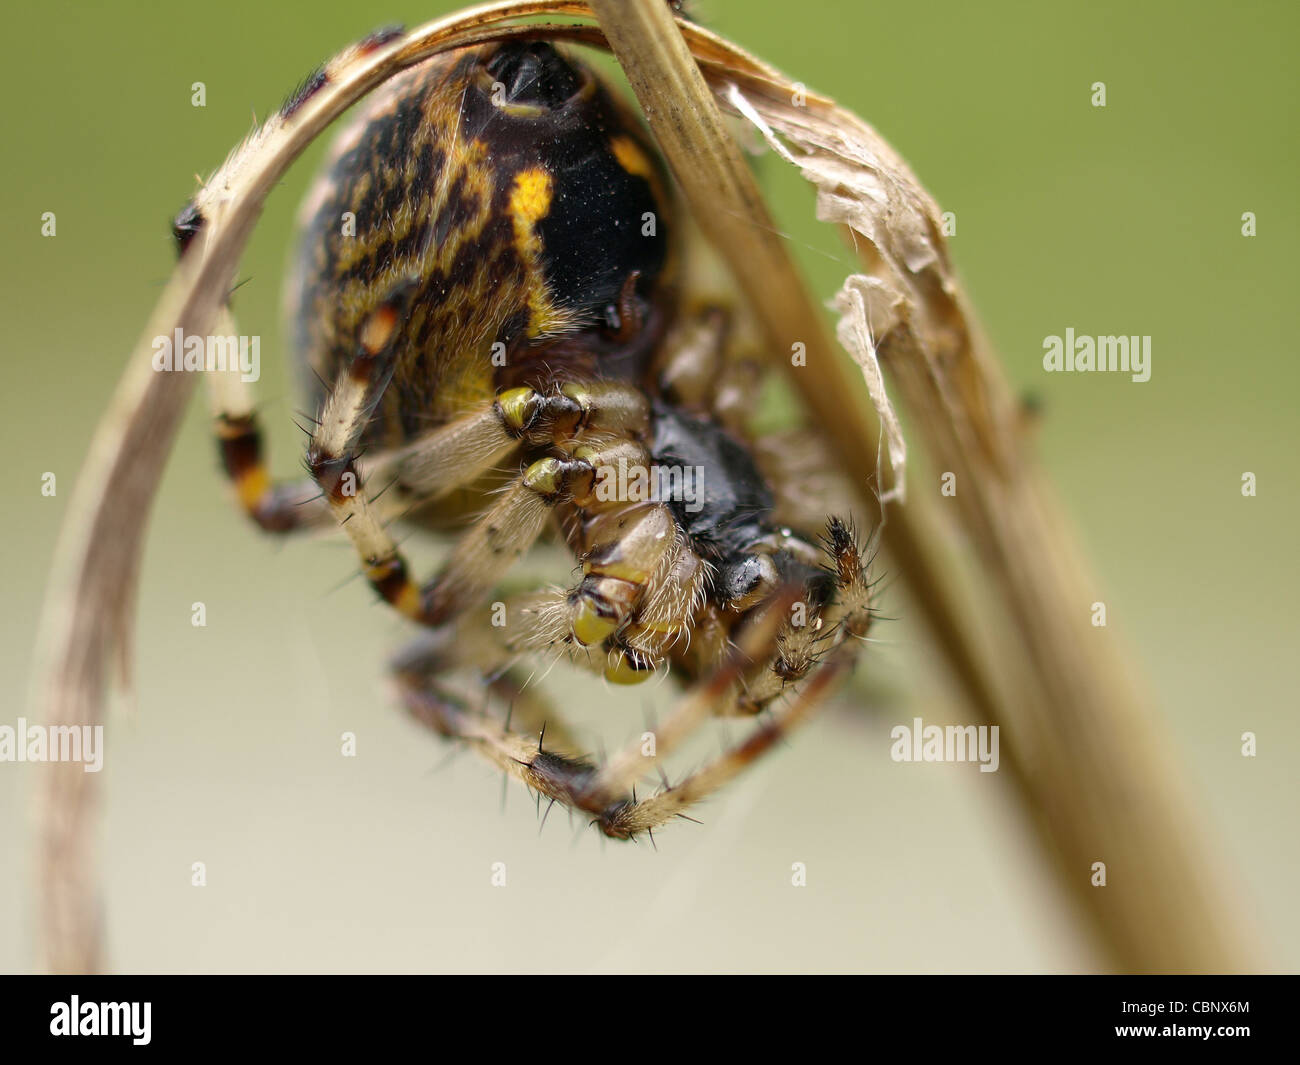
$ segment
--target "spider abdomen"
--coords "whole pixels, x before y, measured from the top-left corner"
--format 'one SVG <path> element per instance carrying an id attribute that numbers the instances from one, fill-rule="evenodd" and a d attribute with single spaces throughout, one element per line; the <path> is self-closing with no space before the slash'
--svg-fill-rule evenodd
<path id="1" fill-rule="evenodd" d="M 509 42 L 455 52 L 427 61 L 395 79 L 369 101 L 343 133 L 306 203 L 290 311 L 299 359 L 328 383 L 354 353 L 366 320 L 398 285 L 414 284 L 410 314 L 395 345 L 396 370 L 367 430 L 367 442 L 394 446 L 489 399 L 500 387 L 538 382 L 553 376 L 624 376 L 641 371 L 669 307 L 661 283 L 669 255 L 666 179 L 632 116 L 586 67 L 540 42 Z"/>

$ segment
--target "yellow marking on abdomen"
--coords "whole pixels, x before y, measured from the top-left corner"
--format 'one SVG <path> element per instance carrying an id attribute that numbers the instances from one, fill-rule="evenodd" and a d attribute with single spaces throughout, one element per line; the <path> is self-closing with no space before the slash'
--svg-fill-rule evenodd
<path id="1" fill-rule="evenodd" d="M 527 270 L 528 278 L 529 335 L 538 336 L 553 329 L 560 319 L 541 273 L 540 262 L 543 246 L 541 238 L 536 231 L 536 224 L 548 215 L 552 206 L 553 186 L 551 175 L 543 168 L 529 168 L 516 174 L 509 204 L 517 253 Z"/>
<path id="2" fill-rule="evenodd" d="M 536 239 L 532 232 L 533 226 L 549 213 L 552 200 L 552 180 L 550 174 L 543 168 L 531 168 L 521 171 L 516 175 L 510 201 L 510 207 L 517 237 Z"/>
<path id="3" fill-rule="evenodd" d="M 630 136 L 619 135 L 611 138 L 610 147 L 615 157 L 624 170 L 649 181 L 657 178 L 653 165 L 641 147 Z"/>

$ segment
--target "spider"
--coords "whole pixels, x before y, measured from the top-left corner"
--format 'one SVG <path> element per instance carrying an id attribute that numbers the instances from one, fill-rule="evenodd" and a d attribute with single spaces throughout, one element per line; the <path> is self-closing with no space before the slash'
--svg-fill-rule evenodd
<path id="1" fill-rule="evenodd" d="M 472 747 L 554 803 L 583 812 L 609 837 L 628 840 L 652 831 L 730 781 L 812 711 L 847 669 L 873 618 L 870 560 L 848 517 L 825 517 L 839 492 L 814 430 L 760 434 L 752 418 L 762 381 L 743 313 L 705 275 L 700 239 L 677 207 L 666 166 L 630 109 L 584 62 L 543 39 L 519 38 L 442 53 L 400 74 L 366 99 L 342 132 L 304 203 L 289 299 L 293 346 L 316 410 L 302 480 L 277 483 L 267 472 L 250 385 L 231 373 L 210 374 L 220 455 L 242 508 L 261 529 L 277 535 L 334 523 L 347 533 L 374 592 L 422 630 L 391 664 L 401 701 L 419 723 Z M 640 740 L 598 765 L 561 748 L 566 730 L 523 672 L 525 663 L 549 656 L 629 685 L 665 668 L 689 686 L 646 745 Z M 711 714 L 760 715 L 749 737 L 671 786 L 659 763 Z M 513 566 L 544 538 L 555 538 L 576 560 L 573 586 L 501 592 Z M 400 518 L 456 536 L 440 572 L 422 584 L 413 576 L 389 529 Z M 333 74 L 328 66 L 307 80 L 280 110 L 284 122 Z M 192 204 L 173 223 L 182 256 L 205 220 Z M 475 689 L 510 707 L 503 715 L 473 706 Z M 659 768 L 662 789 L 638 798 L 635 785 Z M 227 304 L 222 332 L 236 333 Z"/>

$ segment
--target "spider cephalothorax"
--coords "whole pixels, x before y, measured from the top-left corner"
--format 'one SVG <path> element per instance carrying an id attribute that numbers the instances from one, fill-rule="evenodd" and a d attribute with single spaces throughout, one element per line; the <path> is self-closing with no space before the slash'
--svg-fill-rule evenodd
<path id="1" fill-rule="evenodd" d="M 821 462 L 814 433 L 760 435 L 751 427 L 758 377 L 735 350 L 739 310 L 691 290 L 666 169 L 628 108 L 583 64 L 541 40 L 514 40 L 446 53 L 400 74 L 368 99 L 342 134 L 306 202 L 289 305 L 297 354 L 314 379 L 315 426 L 307 453 L 308 483 L 275 485 L 265 471 L 251 401 L 233 377 L 217 375 L 218 431 L 224 463 L 250 516 L 275 533 L 334 519 L 344 527 L 376 592 L 427 632 L 394 663 L 403 699 L 417 718 L 444 734 L 471 743 L 550 799 L 590 813 L 605 834 L 625 839 L 651 830 L 725 782 L 811 709 L 872 620 L 867 562 L 848 522 L 808 508 Z M 538 655 L 558 656 L 618 683 L 637 682 L 663 666 L 694 686 L 660 728 L 652 755 L 640 744 L 596 767 L 527 738 L 457 695 L 450 678 L 467 675 L 511 705 L 515 720 L 556 720 L 516 671 Z M 758 713 L 772 711 L 749 739 L 675 786 L 637 800 L 634 785 L 708 713 Z M 580 569 L 571 588 L 504 596 L 499 587 L 514 563 L 548 534 L 564 541 Z M 387 527 L 419 506 L 421 519 L 458 535 L 440 572 L 423 585 L 414 580 Z M 182 247 L 202 221 L 184 211 L 175 224 Z"/>

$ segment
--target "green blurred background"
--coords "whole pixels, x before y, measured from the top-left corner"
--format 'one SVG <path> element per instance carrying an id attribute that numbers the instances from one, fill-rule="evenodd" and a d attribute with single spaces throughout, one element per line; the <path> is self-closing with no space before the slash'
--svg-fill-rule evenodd
<path id="1" fill-rule="evenodd" d="M 539 838 L 531 799 L 514 786 L 502 813 L 499 778 L 468 756 L 435 773 L 445 749 L 403 720 L 382 685 L 383 660 L 405 631 L 355 580 L 341 539 L 279 545 L 254 535 L 228 503 L 200 401 L 191 408 L 156 506 L 139 603 L 136 699 L 115 709 L 106 762 L 103 860 L 111 963 L 122 970 L 1090 970 L 1101 962 L 1041 864 L 1007 781 L 963 766 L 898 766 L 888 759 L 888 727 L 899 719 L 953 720 L 929 650 L 900 593 L 848 696 L 704 811 L 705 827 L 684 824 L 660 834 L 660 853 L 573 836 L 558 813 Z M 1297 388 L 1297 7 L 1284 3 L 860 3 L 710 0 L 695 7 L 702 21 L 876 124 L 959 224 L 952 251 L 1013 384 L 1045 400 L 1040 451 L 1081 531 L 1111 618 L 1145 672 L 1206 825 L 1276 968 L 1300 967 L 1297 811 Z M 219 5 L 14 3 L 8 6 L 0 288 L 10 409 L 0 428 L 12 482 L 5 515 L 4 725 L 25 713 L 32 641 L 54 539 L 90 435 L 173 261 L 168 221 L 203 175 L 322 58 L 386 22 L 419 23 L 457 6 L 430 0 L 297 4 L 227 0 Z M 297 201 L 324 144 L 317 144 L 272 198 L 241 271 L 240 328 L 263 335 L 265 415 L 275 469 L 295 473 L 300 445 L 287 364 L 280 359 L 279 286 Z M 31 796 L 40 767 L 0 764 L 0 971 L 33 968 Z M 1152 335 L 1152 381 L 1043 374 L 1042 338 L 1071 326 L 1080 333 Z M 795 177 L 767 158 L 759 163 L 782 222 L 822 296 L 852 267 Z M 608 698 L 597 684 L 564 680 L 565 698 L 613 744 L 641 730 L 642 697 Z M 359 757 L 338 757 L 341 731 L 358 733 Z M 190 888 L 191 862 L 206 861 L 209 887 Z M 809 887 L 789 886 L 793 861 L 807 862 Z M 1242 731 L 1258 733 L 1258 757 L 1240 756 Z M 1242 499 L 1241 472 L 1257 473 L 1258 498 Z M 57 212 L 58 237 L 40 237 L 43 211 Z M 1106 82 L 1108 107 L 1089 106 L 1092 82 Z M 207 603 L 208 627 L 190 627 L 194 600 Z M 508 887 L 488 886 L 495 861 L 507 863 Z M 207 83 L 207 108 L 190 106 L 192 82 Z M 57 498 L 40 496 L 43 472 L 58 474 Z M 1257 214 L 1258 236 L 1241 236 L 1242 212 Z M 437 549 L 414 543 L 417 562 L 432 565 Z"/>

